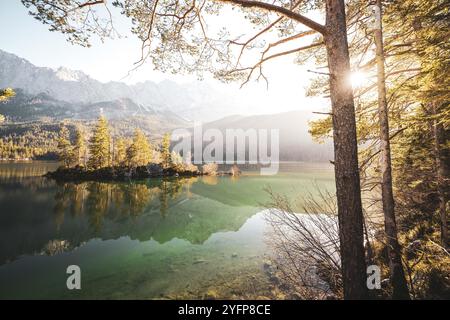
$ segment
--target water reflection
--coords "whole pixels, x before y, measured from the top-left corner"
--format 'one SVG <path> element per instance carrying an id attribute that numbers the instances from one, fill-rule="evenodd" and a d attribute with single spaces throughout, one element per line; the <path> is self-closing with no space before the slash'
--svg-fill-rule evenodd
<path id="1" fill-rule="evenodd" d="M 312 176 L 321 178 L 319 182 L 324 185 L 334 184 L 327 172 L 302 170 L 271 177 L 246 175 L 235 179 L 228 177 L 215 177 L 159 180 L 155 179 L 135 182 L 108 183 L 102 182 L 60 183 L 41 177 L 44 173 L 57 167 L 56 163 L 8 164 L 0 163 L 0 298 L 152 298 L 165 296 L 200 297 L 212 287 L 226 287 L 244 273 L 253 279 L 260 271 L 266 249 L 263 241 L 264 221 L 257 213 L 268 198 L 263 188 L 268 185 L 282 194 L 299 194 L 309 189 Z M 79 265 L 83 268 L 84 286 L 81 292 L 67 291 L 64 285 L 66 280 L 66 267 L 71 264 Z"/>
<path id="2" fill-rule="evenodd" d="M 55 203 L 53 210 L 56 228 L 59 230 L 64 221 L 64 217 L 69 214 L 73 217 L 87 217 L 90 225 L 96 232 L 100 232 L 105 218 L 114 221 L 120 221 L 124 219 L 135 219 L 146 212 L 154 212 L 159 211 L 161 217 L 166 217 L 170 206 L 175 206 L 180 199 L 187 199 L 193 195 L 188 191 L 192 184 L 199 180 L 196 178 L 185 178 L 187 179 L 167 180 L 155 180 L 143 182 L 122 183 L 87 182 L 78 184 L 70 183 L 59 183 L 54 197 Z"/>
<path id="3" fill-rule="evenodd" d="M 11 175 L 14 179 L 14 185 L 10 180 L 0 182 L 0 203 L 2 210 L 0 217 L 0 263 L 14 260 L 24 254 L 42 254 L 48 252 L 60 252 L 74 248 L 94 238 L 106 239 L 115 239 L 125 236 L 142 241 L 155 240 L 160 243 L 164 243 L 174 238 L 184 239 L 193 244 L 200 244 L 207 240 L 213 233 L 220 231 L 237 231 L 256 210 L 230 210 L 228 206 L 214 200 L 205 203 L 204 187 L 211 188 L 211 181 L 207 179 L 192 178 L 160 180 L 156 179 L 136 182 L 107 183 L 103 182 L 59 183 L 42 178 L 30 179 Z M 64 246 L 57 246 L 58 241 L 66 241 Z M 197 192 L 192 192 L 194 184 L 201 184 L 195 188 Z M 215 185 L 219 184 L 216 177 Z"/>
<path id="4" fill-rule="evenodd" d="M 52 240 L 67 240 L 72 248 L 97 237 L 103 240 L 115 239 L 125 236 L 142 241 L 155 240 L 161 244 L 176 238 L 185 240 L 193 244 L 202 244 L 214 233 L 221 231 L 237 231 L 247 219 L 257 212 L 260 204 L 267 202 L 267 195 L 262 189 L 269 184 L 273 189 L 285 194 L 299 194 L 311 185 L 308 171 L 301 171 L 296 175 L 291 172 L 272 177 L 251 176 L 232 179 L 228 177 L 211 177 L 176 179 L 152 179 L 136 182 L 107 183 L 103 182 L 65 183 L 57 183 L 52 180 L 42 178 L 42 174 L 57 167 L 56 163 L 13 163 L 0 165 L 0 264 L 17 259 L 20 255 L 46 252 L 45 247 Z M 326 184 L 334 183 L 326 174 L 321 183 Z M 295 182 L 297 189 L 293 188 Z"/>

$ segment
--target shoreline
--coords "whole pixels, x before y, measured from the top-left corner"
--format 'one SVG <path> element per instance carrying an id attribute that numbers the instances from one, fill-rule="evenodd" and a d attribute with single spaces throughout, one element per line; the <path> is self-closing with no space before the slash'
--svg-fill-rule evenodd
<path id="1" fill-rule="evenodd" d="M 204 176 L 234 176 L 231 172 L 220 171 L 214 174 L 209 174 L 198 171 L 192 171 L 178 170 L 171 168 L 164 169 L 157 167 L 139 166 L 134 168 L 128 167 L 115 166 L 92 170 L 86 170 L 82 167 L 65 168 L 61 167 L 53 171 L 49 171 L 42 176 L 59 181 L 117 181 L 140 180 L 155 178 L 180 178 Z"/>

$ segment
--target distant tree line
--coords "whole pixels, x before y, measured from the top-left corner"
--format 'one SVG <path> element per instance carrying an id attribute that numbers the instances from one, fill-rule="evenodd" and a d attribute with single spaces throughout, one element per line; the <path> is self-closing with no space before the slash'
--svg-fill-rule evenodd
<path id="1" fill-rule="evenodd" d="M 58 125 L 52 124 L 28 123 L 26 124 L 0 125 L 0 159 L 7 160 L 31 159 L 56 160 L 57 158 L 57 140 L 59 135 L 58 130 Z"/>

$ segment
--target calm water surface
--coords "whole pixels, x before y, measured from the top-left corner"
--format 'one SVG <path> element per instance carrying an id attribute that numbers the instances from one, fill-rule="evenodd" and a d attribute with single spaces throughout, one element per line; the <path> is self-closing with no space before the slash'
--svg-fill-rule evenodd
<path id="1" fill-rule="evenodd" d="M 59 164 L 48 162 L 0 163 L 0 298 L 115 299 L 200 298 L 209 292 L 225 290 L 230 298 L 246 295 L 239 288 L 239 281 L 264 281 L 263 263 L 270 249 L 264 244 L 267 228 L 261 213 L 261 206 L 269 200 L 264 188 L 271 187 L 275 192 L 285 194 L 293 200 L 315 190 L 315 185 L 332 190 L 334 186 L 332 169 L 329 165 L 292 163 L 282 165 L 280 173 L 274 176 L 263 176 L 249 171 L 239 178 L 221 177 L 209 177 L 164 180 L 156 179 L 134 182 L 107 183 L 91 182 L 77 184 L 71 183 L 60 183 L 41 177 L 46 172 L 56 168 Z M 82 289 L 69 291 L 66 287 L 66 267 L 72 263 L 81 267 Z"/>

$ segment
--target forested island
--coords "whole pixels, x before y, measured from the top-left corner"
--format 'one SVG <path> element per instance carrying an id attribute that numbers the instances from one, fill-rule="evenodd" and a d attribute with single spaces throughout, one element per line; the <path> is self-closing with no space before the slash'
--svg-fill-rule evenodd
<path id="1" fill-rule="evenodd" d="M 55 172 L 49 172 L 44 176 L 58 180 L 82 181 L 91 180 L 108 180 L 141 179 L 160 177 L 184 177 L 204 175 L 239 175 L 240 171 L 235 165 L 228 172 L 218 171 L 217 163 L 208 163 L 203 165 L 201 170 L 195 165 L 191 163 L 189 154 L 183 159 L 181 155 L 170 150 L 170 134 L 165 134 L 160 144 L 156 146 L 152 145 L 147 137 L 140 129 L 136 129 L 132 138 L 112 137 L 109 130 L 108 122 L 104 116 L 100 116 L 90 138 L 86 140 L 86 134 L 82 128 L 76 128 L 74 139 L 71 139 L 69 131 L 65 125 L 61 124 L 57 146 L 57 155 L 62 164 Z"/>

